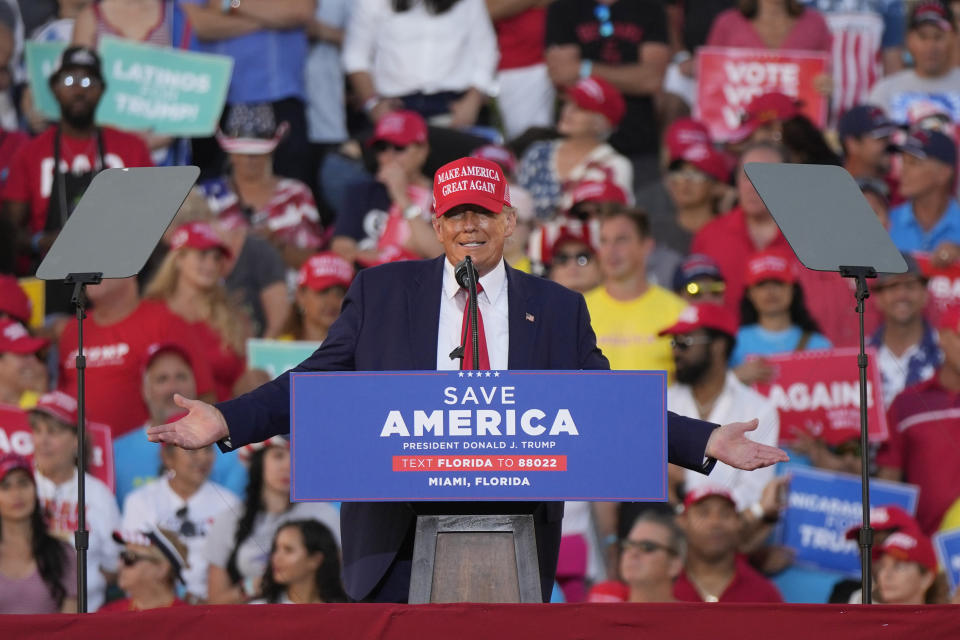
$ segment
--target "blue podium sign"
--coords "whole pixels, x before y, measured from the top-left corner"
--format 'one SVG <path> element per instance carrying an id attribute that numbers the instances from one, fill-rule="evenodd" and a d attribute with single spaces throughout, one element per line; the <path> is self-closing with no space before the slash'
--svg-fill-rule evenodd
<path id="1" fill-rule="evenodd" d="M 782 543 L 795 551 L 795 561 L 798 565 L 859 575 L 860 566 L 858 542 L 845 539 L 846 530 L 862 522 L 862 504 L 861 481 L 859 476 L 790 465 L 783 470 L 791 476 L 787 504 L 780 531 Z M 915 513 L 919 488 L 913 485 L 870 479 L 871 508 L 895 504 L 911 514 Z"/>
<path id="2" fill-rule="evenodd" d="M 945 570 L 951 594 L 955 594 L 960 582 L 960 529 L 937 532 L 933 537 L 933 542 L 941 568 Z"/>
<path id="3" fill-rule="evenodd" d="M 667 493 L 666 373 L 661 371 L 453 371 L 449 372 L 318 372 L 291 374 L 292 499 L 297 501 L 572 500 L 627 501 L 666 501 Z"/>

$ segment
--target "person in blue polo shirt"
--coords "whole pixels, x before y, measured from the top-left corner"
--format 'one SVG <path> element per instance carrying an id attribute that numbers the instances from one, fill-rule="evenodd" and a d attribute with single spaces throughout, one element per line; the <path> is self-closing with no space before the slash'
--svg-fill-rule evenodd
<path id="1" fill-rule="evenodd" d="M 945 266 L 960 258 L 960 205 L 952 193 L 957 161 L 957 144 L 941 132 L 922 130 L 912 134 L 902 146 L 903 163 L 900 190 L 907 201 L 890 212 L 890 236 L 899 250 L 909 252 L 929 252 L 936 266 Z"/>

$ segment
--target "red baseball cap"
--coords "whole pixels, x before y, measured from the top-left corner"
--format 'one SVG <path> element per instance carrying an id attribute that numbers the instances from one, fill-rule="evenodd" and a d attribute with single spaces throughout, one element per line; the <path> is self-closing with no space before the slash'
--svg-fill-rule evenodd
<path id="1" fill-rule="evenodd" d="M 145 373 L 157 358 L 164 353 L 173 353 L 181 357 L 186 363 L 191 370 L 193 370 L 192 356 L 184 345 L 171 341 L 166 342 L 154 343 L 148 346 L 141 371 L 141 375 Z"/>
<path id="2" fill-rule="evenodd" d="M 892 534 L 880 545 L 874 549 L 875 560 L 885 554 L 889 554 L 902 561 L 909 561 L 916 562 L 930 571 L 936 573 L 938 569 L 937 559 L 930 539 L 917 530 L 912 531 L 898 531 Z"/>
<path id="3" fill-rule="evenodd" d="M 13 353 L 21 355 L 34 354 L 48 345 L 49 341 L 42 338 L 32 337 L 24 325 L 15 320 L 5 318 L 0 320 L 0 353 Z"/>
<path id="4" fill-rule="evenodd" d="M 379 120 L 375 128 L 374 133 L 368 141 L 368 145 L 383 141 L 398 146 L 407 146 L 411 144 L 421 144 L 427 142 L 427 125 L 423 117 L 417 112 L 406 110 L 397 110 L 389 113 Z"/>
<path id="5" fill-rule="evenodd" d="M 878 507 L 871 507 L 870 512 L 870 526 L 876 531 L 895 531 L 900 530 L 919 531 L 919 525 L 915 519 L 902 508 L 896 505 L 887 505 Z M 846 530 L 845 538 L 851 540 L 858 540 L 861 523 Z"/>
<path id="6" fill-rule="evenodd" d="M 676 323 L 669 327 L 660 331 L 659 336 L 685 334 L 701 329 L 712 329 L 720 331 L 732 337 L 736 337 L 738 330 L 738 324 L 737 319 L 731 311 L 719 305 L 711 303 L 698 303 L 687 306 L 680 314 Z"/>
<path id="7" fill-rule="evenodd" d="M 19 284 L 18 280 L 13 276 L 4 274 L 0 274 L 0 313 L 5 313 L 9 316 L 23 323 L 28 323 L 32 314 L 32 305 L 30 300 Z"/>
<path id="8" fill-rule="evenodd" d="M 760 127 L 771 122 L 787 120 L 794 117 L 800 113 L 798 101 L 780 92 L 771 92 L 755 97 L 746 107 L 741 127 L 732 134 L 731 141 L 738 142 L 744 140 Z"/>
<path id="9" fill-rule="evenodd" d="M 212 226 L 204 222 L 192 222 L 180 226 L 174 233 L 170 240 L 171 250 L 177 250 L 183 248 L 191 248 L 201 250 L 216 248 L 220 250 L 224 257 L 229 258 L 232 254 L 230 250 L 215 232 Z"/>
<path id="10" fill-rule="evenodd" d="M 728 156 L 711 145 L 697 144 L 686 147 L 680 156 L 671 162 L 671 168 L 686 162 L 715 180 L 725 183 L 729 181 L 732 169 L 734 164 Z"/>
<path id="11" fill-rule="evenodd" d="M 505 205 L 510 206 L 509 188 L 502 169 L 498 164 L 492 161 L 480 158 L 465 157 L 454 161 L 440 167 L 434 176 L 434 206 L 437 217 L 441 217 L 449 210 L 460 205 L 476 205 L 495 213 L 500 213 Z"/>
<path id="12" fill-rule="evenodd" d="M 690 118 L 680 118 L 673 121 L 665 131 L 664 142 L 670 162 L 680 158 L 688 147 L 696 145 L 712 145 L 708 129 L 704 123 Z"/>
<path id="13" fill-rule="evenodd" d="M 53 418 L 71 427 L 75 428 L 78 422 L 78 404 L 76 398 L 58 390 L 54 390 L 43 395 L 38 399 L 37 403 L 30 411 L 44 414 Z"/>
<path id="14" fill-rule="evenodd" d="M 748 260 L 746 272 L 746 286 L 752 286 L 767 280 L 774 280 L 786 283 L 794 283 L 797 278 L 793 261 L 789 257 L 778 251 L 769 250 L 756 253 Z"/>
<path id="15" fill-rule="evenodd" d="M 477 148 L 471 153 L 471 157 L 489 160 L 496 163 L 501 166 L 505 173 L 513 174 L 516 169 L 517 160 L 514 154 L 507 148 L 501 145 L 489 144 Z"/>
<path id="16" fill-rule="evenodd" d="M 576 185 L 571 193 L 572 206 L 587 202 L 611 202 L 623 205 L 628 205 L 628 195 L 621 187 L 612 181 L 607 180 L 605 181 L 584 181 L 580 182 Z"/>
<path id="17" fill-rule="evenodd" d="M 610 83 L 600 78 L 591 76 L 580 80 L 566 91 L 566 95 L 579 107 L 585 110 L 599 113 L 607 118 L 612 127 L 618 126 L 626 112 L 626 104 L 620 91 Z"/>
<path id="18" fill-rule="evenodd" d="M 349 287 L 354 276 L 354 270 L 353 266 L 337 254 L 333 252 L 324 252 L 311 256 L 301 267 L 298 274 L 298 286 L 305 286 L 315 291 L 323 291 L 333 286 Z"/>
<path id="19" fill-rule="evenodd" d="M 255 452 L 274 446 L 286 447 L 289 450 L 290 444 L 287 438 L 278 435 L 261 442 L 253 443 L 244 446 L 239 449 L 238 453 L 240 461 L 244 463 L 249 463 L 251 457 Z"/>
<path id="20" fill-rule="evenodd" d="M 720 497 L 726 500 L 736 508 L 736 503 L 731 493 L 728 489 L 714 485 L 703 485 L 692 490 L 686 494 L 683 504 L 685 510 L 694 504 L 698 503 L 707 498 L 714 496 Z"/>
<path id="21" fill-rule="evenodd" d="M 0 454 L 0 481 L 4 480 L 8 474 L 14 471 L 19 470 L 26 471 L 31 481 L 35 483 L 32 466 L 29 459 L 18 454 L 10 452 L 11 453 Z"/>

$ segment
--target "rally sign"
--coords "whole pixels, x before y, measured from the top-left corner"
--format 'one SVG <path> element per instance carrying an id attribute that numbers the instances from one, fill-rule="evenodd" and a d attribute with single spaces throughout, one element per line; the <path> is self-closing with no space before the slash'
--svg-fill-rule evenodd
<path id="1" fill-rule="evenodd" d="M 35 450 L 30 424 L 26 412 L 17 407 L 8 405 L 0 405 L 0 454 L 15 453 L 31 459 Z M 115 476 L 112 437 L 109 426 L 99 423 L 88 422 L 86 434 L 89 439 L 91 455 L 87 471 L 93 476 L 105 483 L 111 491 L 115 491 Z"/>
<path id="2" fill-rule="evenodd" d="M 913 254 L 922 273 L 928 280 L 929 299 L 926 311 L 928 320 L 935 325 L 943 312 L 947 307 L 960 303 L 960 263 L 954 263 L 944 267 L 934 266 L 929 254 L 924 252 L 918 252 Z"/>
<path id="3" fill-rule="evenodd" d="M 955 593 L 960 582 L 960 529 L 952 529 L 952 530 L 936 533 L 932 539 L 939 562 L 946 574 L 951 593 Z"/>
<path id="4" fill-rule="evenodd" d="M 816 90 L 813 80 L 828 70 L 829 55 L 824 53 L 724 47 L 702 47 L 697 50 L 697 92 L 696 117 L 706 125 L 715 141 L 727 141 L 740 126 L 742 112 L 754 97 L 770 92 L 780 92 L 801 101 L 801 112 L 822 129 L 825 125 L 829 106 L 827 98 Z"/>
<path id="5" fill-rule="evenodd" d="M 555 500 L 666 501 L 667 493 L 666 373 L 662 371 L 454 371 L 446 372 L 332 372 L 291 374 L 292 499 L 303 501 Z"/>
<path id="6" fill-rule="evenodd" d="M 214 133 L 222 111 L 234 61 L 230 57 L 179 50 L 134 42 L 108 36 L 101 39 L 99 47 L 106 85 L 106 89 L 97 111 L 97 122 L 129 130 L 150 131 L 159 135 L 203 137 Z M 37 109 L 50 119 L 59 119 L 59 108 L 46 81 L 59 65 L 59 57 L 66 45 L 62 43 L 27 43 L 26 48 L 28 77 Z"/>
<path id="7" fill-rule="evenodd" d="M 263 339 L 248 339 L 246 346 L 248 368 L 264 370 L 273 378 L 297 366 L 306 359 L 320 346 L 320 342 L 296 341 L 287 341 Z"/>
<path id="8" fill-rule="evenodd" d="M 846 531 L 862 522 L 861 480 L 859 476 L 790 465 L 785 472 L 791 476 L 787 504 L 778 533 L 781 543 L 795 551 L 795 562 L 799 565 L 857 575 L 860 569 L 858 542 L 846 539 Z M 919 488 L 912 485 L 873 479 L 870 483 L 871 509 L 889 505 L 900 506 L 911 515 L 915 513 Z"/>
<path id="9" fill-rule="evenodd" d="M 860 428 L 858 351 L 854 347 L 786 353 L 765 357 L 774 367 L 776 372 L 771 382 L 754 385 L 756 389 L 771 400 L 777 408 L 780 416 L 780 445 L 789 445 L 801 432 L 832 443 L 848 437 L 857 437 Z M 868 434 L 871 441 L 877 442 L 887 440 L 888 431 L 882 396 L 882 383 L 874 351 L 868 348 L 867 389 L 868 411 Z"/>

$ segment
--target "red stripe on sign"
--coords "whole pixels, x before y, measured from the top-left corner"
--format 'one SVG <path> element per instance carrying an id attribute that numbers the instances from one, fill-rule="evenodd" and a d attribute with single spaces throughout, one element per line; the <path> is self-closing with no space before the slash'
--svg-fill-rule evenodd
<path id="1" fill-rule="evenodd" d="M 455 472 L 472 471 L 567 471 L 566 455 L 446 455 L 442 456 L 392 456 L 392 470 L 396 472 L 405 471 L 419 471 L 436 472 L 451 471 Z"/>

